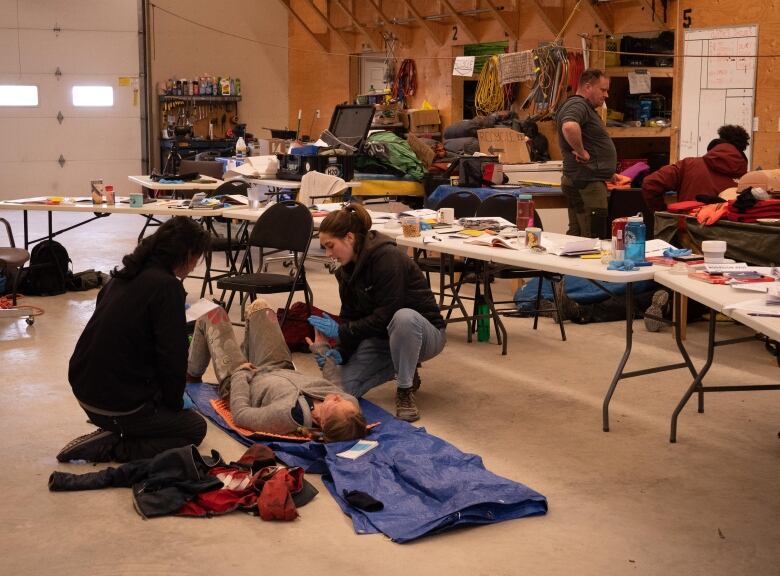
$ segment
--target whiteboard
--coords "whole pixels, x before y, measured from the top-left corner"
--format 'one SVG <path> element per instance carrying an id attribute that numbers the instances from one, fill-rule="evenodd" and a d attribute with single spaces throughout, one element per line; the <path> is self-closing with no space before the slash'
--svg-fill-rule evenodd
<path id="1" fill-rule="evenodd" d="M 758 33 L 758 25 L 749 25 L 722 28 L 685 30 L 683 52 L 682 104 L 679 145 L 679 158 L 700 156 L 706 153 L 707 144 L 717 136 L 717 129 L 724 124 L 741 125 L 751 135 L 753 123 Z M 750 147 L 745 152 L 750 159 Z"/>

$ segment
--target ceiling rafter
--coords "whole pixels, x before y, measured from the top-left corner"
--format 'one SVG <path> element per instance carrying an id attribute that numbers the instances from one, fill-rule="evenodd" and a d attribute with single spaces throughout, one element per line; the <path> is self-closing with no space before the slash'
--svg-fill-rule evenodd
<path id="1" fill-rule="evenodd" d="M 497 19 L 504 31 L 512 40 L 517 41 L 518 37 L 519 18 L 516 13 L 511 13 L 511 14 L 499 9 L 494 0 L 485 0 L 486 4 Z"/>
<path id="2" fill-rule="evenodd" d="M 593 18 L 604 33 L 608 34 L 612 34 L 614 27 L 614 25 L 610 18 L 602 11 L 600 6 L 596 6 L 591 3 L 591 0 L 581 0 L 580 3 Z"/>
<path id="3" fill-rule="evenodd" d="M 386 14 L 381 7 L 381 0 L 377 1 L 378 0 L 368 0 L 369 2 L 374 8 L 382 19 L 382 26 L 388 26 L 394 23 L 392 21 Z"/>
<path id="4" fill-rule="evenodd" d="M 426 20 L 423 16 L 412 4 L 409 0 L 402 0 L 404 4 L 412 14 L 421 24 L 438 46 L 442 46 L 443 42 L 437 26 Z"/>
<path id="5" fill-rule="evenodd" d="M 312 31 L 306 23 L 294 9 L 291 4 L 291 0 L 280 0 L 281 2 L 287 9 L 290 14 L 301 26 L 326 52 L 330 52 L 330 44 L 328 34 L 318 34 Z"/>
<path id="6" fill-rule="evenodd" d="M 561 23 L 557 25 L 553 21 L 545 9 L 540 3 L 539 0 L 525 0 L 529 2 L 540 18 L 553 36 L 557 35 L 563 24 Z"/>
<path id="7" fill-rule="evenodd" d="M 346 37 L 330 20 L 327 15 L 322 12 L 315 4 L 314 0 L 307 0 L 308 3 L 321 20 L 324 22 L 328 29 L 334 33 L 348 50 L 353 50 L 353 45 Z"/>
<path id="8" fill-rule="evenodd" d="M 340 0 L 333 0 L 336 4 L 350 19 L 355 27 L 367 38 L 369 43 L 374 51 L 378 52 L 382 50 L 382 42 L 362 24 L 358 20 L 352 11 Z"/>
<path id="9" fill-rule="evenodd" d="M 440 0 L 446 9 L 452 16 L 455 21 L 467 36 L 475 43 L 479 43 L 479 40 L 475 30 L 457 11 L 448 0 Z"/>

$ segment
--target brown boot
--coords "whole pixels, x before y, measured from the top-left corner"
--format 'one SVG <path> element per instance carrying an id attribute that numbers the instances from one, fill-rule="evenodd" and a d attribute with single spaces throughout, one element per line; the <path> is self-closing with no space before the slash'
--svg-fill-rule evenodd
<path id="1" fill-rule="evenodd" d="M 409 422 L 414 422 L 420 418 L 420 414 L 415 401 L 413 388 L 397 388 L 396 397 L 396 418 Z"/>

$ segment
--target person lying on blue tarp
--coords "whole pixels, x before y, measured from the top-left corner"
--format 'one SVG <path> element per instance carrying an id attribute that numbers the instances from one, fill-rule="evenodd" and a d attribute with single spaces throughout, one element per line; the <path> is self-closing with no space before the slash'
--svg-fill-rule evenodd
<path id="1" fill-rule="evenodd" d="M 338 384 L 339 369 L 332 359 L 325 359 L 322 368 L 324 377 L 310 376 L 295 370 L 290 351 L 286 344 L 275 314 L 263 299 L 257 299 L 248 305 L 246 315 L 246 330 L 243 345 L 239 346 L 227 313 L 220 307 L 201 317 L 196 323 L 190 350 L 187 373 L 189 381 L 200 381 L 211 358 L 215 370 L 221 398 L 228 400 L 234 421 L 238 426 L 252 430 L 276 434 L 289 434 L 301 431 L 326 442 L 356 439 L 366 435 L 366 422 L 354 397 L 346 393 Z"/>

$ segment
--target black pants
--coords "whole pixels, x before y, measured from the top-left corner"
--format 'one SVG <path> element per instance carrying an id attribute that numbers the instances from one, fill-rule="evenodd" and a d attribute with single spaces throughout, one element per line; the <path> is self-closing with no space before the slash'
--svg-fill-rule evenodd
<path id="1" fill-rule="evenodd" d="M 151 457 L 166 450 L 192 444 L 198 446 L 206 435 L 207 425 L 203 417 L 191 410 L 173 411 L 163 406 L 150 403 L 133 414 L 122 416 L 108 416 L 85 410 L 92 422 L 101 428 L 116 433 L 120 438 L 113 450 L 113 459 L 118 462 L 127 462 Z"/>

